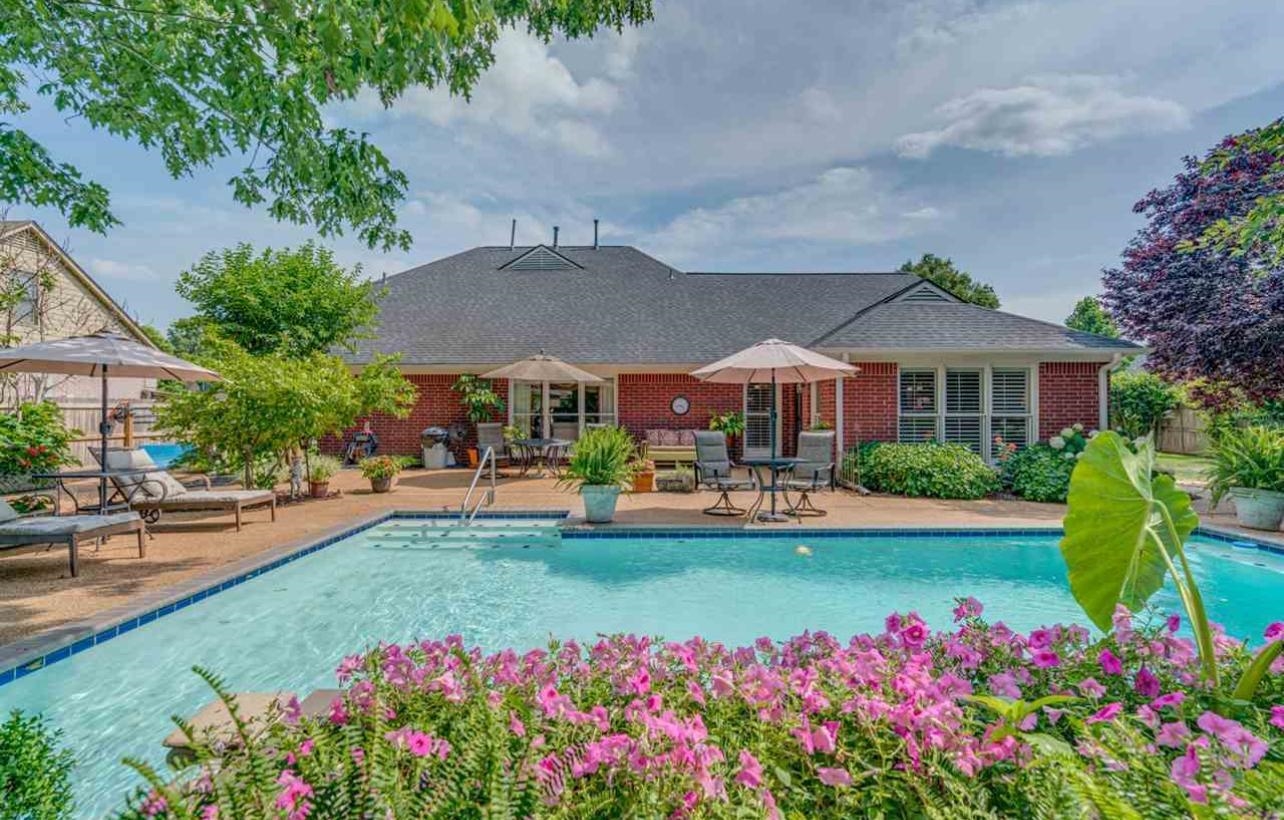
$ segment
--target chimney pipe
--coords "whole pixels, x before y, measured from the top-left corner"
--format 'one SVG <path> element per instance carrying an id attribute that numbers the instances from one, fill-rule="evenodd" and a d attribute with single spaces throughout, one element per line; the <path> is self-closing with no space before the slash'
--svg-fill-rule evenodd
<path id="1" fill-rule="evenodd" d="M 553 228 L 553 247 L 556 248 L 558 247 L 558 243 L 559 227 L 555 225 Z"/>
<path id="2" fill-rule="evenodd" d="M 511 221 L 509 251 L 513 250 L 515 246 L 515 236 L 517 220 L 514 217 Z"/>
<path id="3" fill-rule="evenodd" d="M 593 247 L 596 251 L 599 247 L 599 218 L 593 218 L 594 234 Z"/>

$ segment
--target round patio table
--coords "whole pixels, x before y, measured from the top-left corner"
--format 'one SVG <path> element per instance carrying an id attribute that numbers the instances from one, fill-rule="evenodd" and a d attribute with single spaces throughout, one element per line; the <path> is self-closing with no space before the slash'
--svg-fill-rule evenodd
<path id="1" fill-rule="evenodd" d="M 529 438 L 512 440 L 511 444 L 517 450 L 520 474 L 524 476 L 537 465 L 557 476 L 561 475 L 560 460 L 571 443 L 569 440 L 553 438 Z"/>
<path id="2" fill-rule="evenodd" d="M 753 509 L 757 510 L 756 520 L 775 523 L 789 521 L 789 515 L 777 512 L 776 497 L 778 493 L 783 493 L 786 488 L 778 482 L 778 476 L 793 469 L 797 464 L 804 463 L 802 459 L 791 457 L 778 457 L 774 458 L 751 458 L 741 459 L 738 463 L 752 469 L 759 488 L 759 497 Z M 764 494 L 770 494 L 771 500 L 770 512 L 761 511 Z M 768 485 L 762 479 L 763 468 L 771 469 L 771 480 Z"/>

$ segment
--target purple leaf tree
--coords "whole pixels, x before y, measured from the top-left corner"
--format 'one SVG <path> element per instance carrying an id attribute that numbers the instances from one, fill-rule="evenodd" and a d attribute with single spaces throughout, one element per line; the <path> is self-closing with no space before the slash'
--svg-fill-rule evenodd
<path id="1" fill-rule="evenodd" d="M 1263 197 L 1284 192 L 1284 179 L 1272 154 L 1246 150 L 1237 137 L 1228 138 L 1216 149 L 1217 163 L 1186 157 L 1183 170 L 1168 187 L 1152 191 L 1133 208 L 1149 220 L 1125 248 L 1121 267 L 1104 270 L 1104 303 L 1128 337 L 1145 341 L 1153 350 L 1147 365 L 1158 374 L 1172 381 L 1204 380 L 1216 390 L 1235 387 L 1254 399 L 1284 398 L 1284 268 L 1275 249 L 1259 245 L 1238 252 L 1198 243 L 1206 230 L 1220 220 L 1244 216 Z"/>

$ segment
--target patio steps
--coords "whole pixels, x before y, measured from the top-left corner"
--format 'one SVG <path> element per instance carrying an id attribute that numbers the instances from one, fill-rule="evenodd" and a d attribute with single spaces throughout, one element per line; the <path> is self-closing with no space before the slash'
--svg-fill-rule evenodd
<path id="1" fill-rule="evenodd" d="M 556 546 L 562 540 L 558 520 L 478 519 L 470 524 L 462 524 L 456 519 L 429 519 L 393 522 L 377 526 L 367 533 L 366 538 L 370 546 L 379 549 L 475 549 L 543 547 Z"/>

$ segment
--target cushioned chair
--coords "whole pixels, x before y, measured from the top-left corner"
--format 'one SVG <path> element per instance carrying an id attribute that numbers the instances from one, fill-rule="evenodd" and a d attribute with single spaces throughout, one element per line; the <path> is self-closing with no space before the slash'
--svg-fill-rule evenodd
<path id="1" fill-rule="evenodd" d="M 508 446 L 503 434 L 503 424 L 496 422 L 477 423 L 477 433 L 479 457 L 483 454 L 488 447 L 494 450 L 497 462 L 509 460 Z"/>
<path id="2" fill-rule="evenodd" d="M 105 465 L 108 469 L 124 471 L 134 469 L 138 472 L 112 476 L 111 480 L 120 500 L 139 512 L 149 521 L 155 522 L 163 512 L 230 512 L 234 514 L 236 531 L 241 531 L 243 510 L 267 506 L 270 510 L 272 522 L 276 520 L 276 496 L 274 490 L 258 490 L 212 489 L 208 477 L 199 476 L 206 488 L 199 490 L 189 489 L 155 464 L 147 453 L 140 449 L 108 449 Z M 91 452 L 97 458 L 98 452 L 91 448 Z"/>
<path id="3" fill-rule="evenodd" d="M 785 481 L 786 512 L 800 518 L 807 516 L 823 516 L 827 512 L 814 506 L 811 500 L 811 493 L 833 488 L 835 477 L 834 451 L 835 435 L 833 431 L 800 432 L 796 457 L 802 460 L 794 465 Z M 790 491 L 798 495 L 796 503 L 790 500 Z"/>
<path id="4" fill-rule="evenodd" d="M 28 546 L 65 544 L 69 551 L 70 572 L 73 577 L 78 576 L 78 548 L 81 543 L 117 534 L 137 533 L 139 558 L 145 557 L 146 539 L 144 523 L 137 513 L 129 512 L 100 515 L 76 515 L 23 518 L 4 500 L 0 498 L 0 550 Z"/>
<path id="5" fill-rule="evenodd" d="M 751 474 L 743 479 L 733 476 L 734 465 L 729 456 L 725 434 L 719 431 L 695 431 L 694 436 L 696 455 L 694 466 L 697 485 L 720 493 L 718 501 L 702 511 L 711 515 L 734 516 L 746 515 L 747 510 L 735 506 L 730 500 L 729 493 L 735 491 L 754 491 L 757 486 Z"/>

